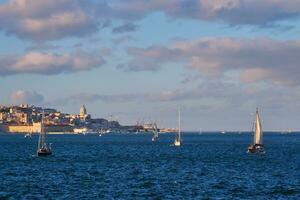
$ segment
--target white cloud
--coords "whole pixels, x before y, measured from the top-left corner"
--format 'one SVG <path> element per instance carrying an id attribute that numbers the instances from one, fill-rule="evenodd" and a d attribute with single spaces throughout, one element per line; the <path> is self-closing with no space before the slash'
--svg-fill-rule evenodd
<path id="1" fill-rule="evenodd" d="M 51 74 L 68 73 L 89 70 L 102 65 L 104 61 L 100 55 L 93 54 L 85 52 L 79 52 L 64 54 L 55 54 L 36 52 L 28 52 L 27 54 L 21 55 L 6 56 L 0 57 L 0 76 L 10 75 L 24 73 L 28 73 L 43 74 L 47 75 Z"/>
<path id="2" fill-rule="evenodd" d="M 279 41 L 265 38 L 257 39 L 212 38 L 202 38 L 197 40 L 183 41 L 177 41 L 168 46 L 157 45 L 146 48 L 129 48 L 128 53 L 134 59 L 127 64 L 128 68 L 135 71 L 146 70 L 156 70 L 169 63 L 174 65 L 178 64 L 183 65 L 191 69 L 198 70 L 203 76 L 218 76 L 230 71 L 235 71 L 241 74 L 241 81 L 245 82 L 262 81 L 270 81 L 277 84 L 300 84 L 300 70 L 299 66 L 300 60 L 300 42 L 296 40 Z"/>
<path id="3" fill-rule="evenodd" d="M 127 1 L 119 0 L 114 0 L 110 5 L 111 9 L 116 17 L 131 19 L 139 19 L 151 13 L 160 11 L 171 17 L 193 19 L 205 21 L 218 21 L 233 25 L 252 25 L 263 26 L 273 24 L 280 21 L 298 17 L 300 16 L 300 2 L 297 0 L 222 0 L 167 0 L 163 1 L 159 0 L 154 0 L 150 1 L 144 0 L 131 0 Z"/>
<path id="4" fill-rule="evenodd" d="M 113 32 L 119 32 L 132 31 L 137 28 L 133 23 L 137 20 L 143 19 L 147 15 L 158 12 L 163 12 L 169 17 L 175 19 L 190 19 L 213 22 L 222 22 L 232 25 L 252 25 L 262 27 L 278 27 L 283 20 L 296 19 L 300 16 L 300 2 L 297 0 L 215 0 L 152 0 L 126 0 L 99 1 L 87 0 L 8 0 L 0 4 L 0 29 L 9 35 L 14 35 L 21 38 L 29 39 L 35 41 L 42 41 L 55 40 L 70 37 L 80 37 L 95 33 L 102 28 L 107 27 L 110 21 L 116 19 L 126 24 L 124 26 L 115 28 Z"/>
<path id="5" fill-rule="evenodd" d="M 76 36 L 78 37 L 87 35 L 96 32 L 98 28 L 97 23 L 90 14 L 92 11 L 92 7 L 86 9 L 80 0 L 42 0 L 44 1 L 36 0 L 9 0 L 9 1 L 0 5 L 0 29 L 4 30 L 8 34 L 16 35 L 16 36 L 37 41 L 42 41 L 58 39 L 71 36 Z"/>
<path id="6" fill-rule="evenodd" d="M 38 92 L 32 91 L 17 90 L 12 93 L 10 97 L 11 101 L 17 104 L 26 103 L 33 104 L 40 103 L 44 101 L 44 99 L 43 95 L 36 93 Z"/>

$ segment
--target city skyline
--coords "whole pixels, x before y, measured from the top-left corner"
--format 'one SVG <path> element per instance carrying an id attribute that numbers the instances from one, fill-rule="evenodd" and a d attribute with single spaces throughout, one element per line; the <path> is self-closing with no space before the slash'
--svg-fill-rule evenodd
<path id="1" fill-rule="evenodd" d="M 182 116 L 182 125 L 184 130 L 251 130 L 254 118 L 255 108 L 260 107 L 263 130 L 300 130 L 299 120 L 300 116 L 300 72 L 300 42 L 299 38 L 300 26 L 300 3 L 295 0 L 276 1 L 272 0 L 260 1 L 223 0 L 219 1 L 201 0 L 146 1 L 134 0 L 125 1 L 117 0 L 110 1 L 80 0 L 0 0 L 0 88 L 1 92 L 0 104 L 7 105 L 25 103 L 48 107 L 52 107 L 67 113 L 78 113 L 79 107 L 84 104 L 91 115 L 97 117 L 116 116 L 121 124 L 135 124 L 138 120 L 153 121 L 164 127 L 177 127 L 177 108 L 181 106 Z"/>

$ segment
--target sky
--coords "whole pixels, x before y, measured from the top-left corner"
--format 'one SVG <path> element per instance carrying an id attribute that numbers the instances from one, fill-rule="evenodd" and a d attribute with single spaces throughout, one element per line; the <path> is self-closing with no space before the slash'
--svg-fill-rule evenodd
<path id="1" fill-rule="evenodd" d="M 0 0 L 0 105 L 13 105 L 22 103 L 53 108 L 69 113 L 78 113 L 80 106 L 84 104 L 93 118 L 100 117 L 107 118 L 111 116 L 122 124 L 135 124 L 139 121 L 150 122 L 157 122 L 160 127 L 175 127 L 177 123 L 177 108 L 181 109 L 182 126 L 184 130 L 251 130 L 256 106 L 260 110 L 263 130 L 300 130 L 300 1 L 294 0 L 118 0 Z"/>

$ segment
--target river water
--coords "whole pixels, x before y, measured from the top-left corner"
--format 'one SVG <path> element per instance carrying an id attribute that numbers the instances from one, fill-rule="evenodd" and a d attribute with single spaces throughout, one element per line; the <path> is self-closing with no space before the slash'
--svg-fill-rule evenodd
<path id="1" fill-rule="evenodd" d="M 153 199 L 300 199 L 300 133 L 282 135 L 275 133 L 267 133 L 264 138 L 266 154 L 262 155 L 250 155 L 246 153 L 247 147 L 251 142 L 252 136 L 248 134 L 231 134 L 205 133 L 200 135 L 196 134 L 183 134 L 183 144 L 180 148 L 169 145 L 174 141 L 174 134 L 161 135 L 159 141 L 155 143 L 151 142 L 151 135 L 125 135 L 111 134 L 100 137 L 96 135 L 49 135 L 48 139 L 51 143 L 54 151 L 52 156 L 41 158 L 35 156 L 38 136 L 34 136 L 30 139 L 25 138 L 21 135 L 0 135 L 0 199 Z"/>

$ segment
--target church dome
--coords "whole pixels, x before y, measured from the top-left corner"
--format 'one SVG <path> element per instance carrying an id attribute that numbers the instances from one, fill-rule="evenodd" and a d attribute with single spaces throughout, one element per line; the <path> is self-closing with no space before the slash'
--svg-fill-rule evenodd
<path id="1" fill-rule="evenodd" d="M 80 109 L 80 116 L 85 116 L 87 113 L 87 111 L 84 105 L 82 105 Z"/>

